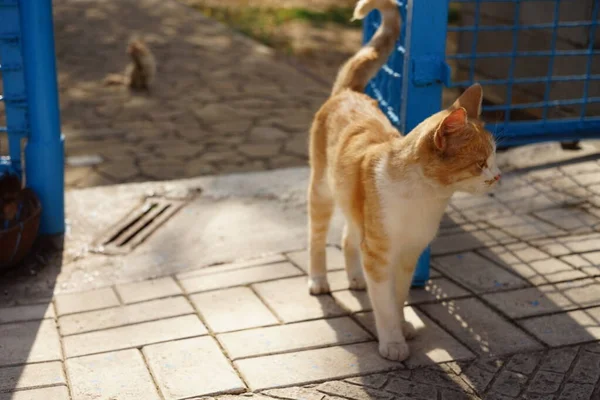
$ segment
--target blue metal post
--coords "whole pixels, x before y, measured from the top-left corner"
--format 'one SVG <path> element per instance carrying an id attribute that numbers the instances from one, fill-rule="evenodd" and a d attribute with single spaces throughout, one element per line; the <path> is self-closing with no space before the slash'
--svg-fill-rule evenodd
<path id="1" fill-rule="evenodd" d="M 406 40 L 405 44 L 407 57 L 404 64 L 401 118 L 401 125 L 402 131 L 407 133 L 432 114 L 440 111 L 441 107 L 443 77 L 446 73 L 445 54 L 448 11 L 448 0 L 409 0 L 406 16 Z M 427 248 L 419 259 L 413 280 L 413 286 L 424 286 L 429 277 L 430 248 Z"/>
<path id="2" fill-rule="evenodd" d="M 30 134 L 25 151 L 26 169 L 26 185 L 36 192 L 42 205 L 40 234 L 56 234 L 63 233 L 65 229 L 64 196 L 64 138 L 61 134 L 57 84 L 52 9 L 52 0 L 20 0 L 20 16 L 22 31 L 22 44 L 27 97 L 28 101 Z"/>

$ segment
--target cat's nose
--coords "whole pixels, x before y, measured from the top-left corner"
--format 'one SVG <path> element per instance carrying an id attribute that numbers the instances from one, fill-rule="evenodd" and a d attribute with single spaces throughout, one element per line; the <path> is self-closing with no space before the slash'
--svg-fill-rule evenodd
<path id="1" fill-rule="evenodd" d="M 501 174 L 496 174 L 498 175 L 494 176 L 494 180 L 497 181 L 499 181 L 501 177 Z"/>

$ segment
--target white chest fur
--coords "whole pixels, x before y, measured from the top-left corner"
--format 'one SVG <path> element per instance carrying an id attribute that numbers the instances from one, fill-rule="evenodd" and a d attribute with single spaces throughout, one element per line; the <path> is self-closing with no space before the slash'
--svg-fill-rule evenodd
<path id="1" fill-rule="evenodd" d="M 427 184 L 417 170 L 406 171 L 401 180 L 395 180 L 391 179 L 386 169 L 387 159 L 383 159 L 377 166 L 375 172 L 382 213 L 383 225 L 390 239 L 392 248 L 398 251 L 405 248 L 425 247 L 432 241 L 437 232 L 441 218 L 450 198 L 440 194 L 431 186 Z"/>

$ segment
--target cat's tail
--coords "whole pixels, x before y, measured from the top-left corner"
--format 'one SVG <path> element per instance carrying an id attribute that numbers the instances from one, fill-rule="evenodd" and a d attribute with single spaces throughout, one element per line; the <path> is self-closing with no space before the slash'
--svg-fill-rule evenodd
<path id="1" fill-rule="evenodd" d="M 397 5 L 395 0 L 360 0 L 357 4 L 354 11 L 353 20 L 359 20 L 364 18 L 371 10 L 376 9 L 380 11 L 382 18 L 382 23 L 369 42 L 344 64 L 340 70 L 337 77 L 332 92 L 332 96 L 346 89 L 363 92 L 368 82 L 379 70 L 386 61 L 393 49 L 400 32 L 400 17 Z"/>

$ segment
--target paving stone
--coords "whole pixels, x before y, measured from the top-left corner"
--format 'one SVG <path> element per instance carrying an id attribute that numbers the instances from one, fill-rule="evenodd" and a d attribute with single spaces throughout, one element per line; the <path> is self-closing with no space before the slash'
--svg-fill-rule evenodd
<path id="1" fill-rule="evenodd" d="M 562 238 L 549 238 L 547 239 L 543 239 L 531 241 L 532 244 L 547 253 L 555 257 L 562 256 L 572 253 L 562 242 Z"/>
<path id="2" fill-rule="evenodd" d="M 124 306 L 105 309 L 63 316 L 59 320 L 60 330 L 63 335 L 69 335 L 139 323 L 194 313 L 194 309 L 184 297 L 180 296 L 178 297 L 155 300 Z"/>
<path id="3" fill-rule="evenodd" d="M 539 345 L 519 328 L 509 323 L 477 299 L 461 299 L 439 304 L 424 305 L 420 307 L 445 329 L 453 333 L 455 337 L 460 337 L 465 344 L 474 352 L 480 355 L 495 356 L 522 351 L 529 351 L 541 349 Z"/>
<path id="4" fill-rule="evenodd" d="M 541 285 L 547 283 L 558 282 L 586 277 L 584 273 L 574 269 L 569 265 L 562 261 L 551 257 L 545 253 L 523 243 L 519 243 L 514 245 L 496 247 L 478 251 L 483 255 L 503 267 L 513 271 L 522 278 L 534 285 Z"/>
<path id="5" fill-rule="evenodd" d="M 577 355 L 578 351 L 578 347 L 566 347 L 564 348 L 554 349 L 550 349 L 547 353 L 540 367 L 540 371 L 541 370 L 564 373 L 564 372 L 568 371 L 573 361 Z"/>
<path id="6" fill-rule="evenodd" d="M 556 208 L 554 209 L 546 210 L 535 213 L 536 216 L 547 222 L 555 225 L 568 232 L 585 232 L 589 230 L 600 222 L 599 218 L 580 209 L 574 208 L 564 209 L 566 208 Z"/>
<path id="7" fill-rule="evenodd" d="M 344 315 L 346 312 L 336 304 L 332 297 L 328 295 L 312 296 L 309 293 L 307 283 L 307 277 L 302 277 L 280 280 L 273 282 L 267 282 L 253 285 L 257 293 L 265 302 L 278 316 L 282 320 L 286 323 L 305 320 Z"/>
<path id="8" fill-rule="evenodd" d="M 345 264 L 344 257 L 342 251 L 334 247 L 328 246 L 326 249 L 326 256 L 327 270 L 332 271 L 345 269 Z M 308 273 L 309 265 L 309 254 L 307 250 L 292 252 L 286 254 L 288 258 L 305 272 Z"/>
<path id="9" fill-rule="evenodd" d="M 554 347 L 591 341 L 600 339 L 600 307 L 595 307 L 583 310 L 578 310 L 562 313 L 532 318 L 520 321 L 520 324 L 539 339 L 550 346 Z"/>
<path id="10" fill-rule="evenodd" d="M 412 323 L 417 331 L 417 336 L 409 342 L 411 355 L 404 363 L 411 368 L 445 362 L 459 360 L 465 360 L 474 358 L 473 353 L 466 348 L 434 322 L 421 312 L 411 307 L 405 307 L 404 311 L 406 320 Z M 356 315 L 360 323 L 368 329 L 373 335 L 377 335 L 373 312 L 361 313 Z"/>
<path id="11" fill-rule="evenodd" d="M 43 320 L 34 322 L 20 322 L 0 325 L 0 366 L 38 362 L 62 360 L 62 353 L 57 328 L 54 320 Z"/>
<path id="12" fill-rule="evenodd" d="M 520 353 L 522 354 L 517 354 L 511 357 L 510 361 L 507 363 L 506 368 L 511 371 L 516 372 L 522 373 L 528 375 L 534 371 L 540 361 L 542 354 L 538 353 Z"/>
<path id="13" fill-rule="evenodd" d="M 433 256 L 441 255 L 451 253 L 455 253 L 473 250 L 484 247 L 487 245 L 481 241 L 469 232 L 452 235 L 436 237 L 431 245 L 431 251 Z"/>
<path id="14" fill-rule="evenodd" d="M 440 394 L 441 392 L 441 400 L 481 400 L 478 396 L 449 389 L 441 389 Z M 486 398 L 486 400 L 493 400 L 490 398 Z"/>
<path id="15" fill-rule="evenodd" d="M 476 207 L 470 208 L 466 210 L 459 209 L 466 219 L 471 222 L 484 221 L 489 221 L 489 219 L 503 217 L 511 215 L 513 213 L 510 207 L 507 207 L 503 204 L 492 199 L 490 203 Z"/>
<path id="16" fill-rule="evenodd" d="M 120 304 L 116 295 L 111 288 L 106 288 L 85 292 L 60 295 L 55 297 L 55 302 L 57 314 L 60 316 L 72 313 L 88 311 L 117 306 Z"/>
<path id="17" fill-rule="evenodd" d="M 324 383 L 316 387 L 317 390 L 323 393 L 337 396 L 341 396 L 345 398 L 357 400 L 386 399 L 392 399 L 392 394 L 374 389 L 361 387 L 341 381 L 333 381 Z"/>
<path id="18" fill-rule="evenodd" d="M 177 274 L 177 279 L 181 280 L 192 277 L 205 276 L 236 270 L 282 262 L 287 260 L 283 255 L 276 254 L 263 257 L 240 261 L 196 269 L 187 271 Z"/>
<path id="19" fill-rule="evenodd" d="M 117 292 L 124 303 L 127 304 L 144 301 L 181 294 L 181 290 L 179 287 L 171 277 L 166 277 L 164 278 L 148 280 L 140 282 L 118 285 L 116 287 Z"/>
<path id="20" fill-rule="evenodd" d="M 444 277 L 439 279 L 428 280 L 423 288 L 412 288 L 409 293 L 407 304 L 411 304 L 411 305 L 429 302 L 435 302 L 470 295 L 470 293 Z"/>
<path id="21" fill-rule="evenodd" d="M 525 392 L 527 393 L 522 394 L 522 399 L 525 400 L 554 400 L 555 398 L 553 394 L 542 394 L 529 392 Z"/>
<path id="22" fill-rule="evenodd" d="M 544 238 L 558 236 L 566 234 L 566 232 L 554 226 L 527 215 L 512 215 L 510 216 L 489 220 L 488 223 L 495 227 L 500 228 L 511 235 L 522 240 L 527 240 Z"/>
<path id="23" fill-rule="evenodd" d="M 600 233 L 589 233 L 591 234 L 574 235 L 548 240 L 534 241 L 533 245 L 555 256 L 560 256 L 572 253 L 580 253 L 591 252 L 600 250 Z"/>
<path id="24" fill-rule="evenodd" d="M 28 389 L 36 387 L 56 385 L 67 385 L 61 362 L 42 363 L 30 364 L 22 366 L 0 368 L 0 392 Z"/>
<path id="25" fill-rule="evenodd" d="M 600 377 L 600 354 L 586 352 L 582 352 L 576 361 L 573 369 L 568 377 L 568 381 L 571 382 L 586 383 L 595 384 Z"/>
<path id="26" fill-rule="evenodd" d="M 278 320 L 251 290 L 246 287 L 240 287 L 223 290 L 203 293 L 190 296 L 190 298 L 212 331 L 218 333 L 277 324 Z"/>
<path id="27" fill-rule="evenodd" d="M 548 394 L 557 392 L 562 382 L 563 376 L 562 374 L 552 372 L 544 371 L 538 371 L 529 385 L 528 391 L 535 393 Z"/>
<path id="28" fill-rule="evenodd" d="M 368 375 L 355 377 L 346 379 L 346 381 L 355 384 L 374 388 L 379 389 L 385 385 L 389 379 L 389 375 L 385 374 L 374 374 Z M 408 379 L 409 376 L 409 371 L 397 371 L 404 373 Z M 396 375 L 401 375 L 399 374 L 393 374 Z"/>
<path id="29" fill-rule="evenodd" d="M 0 400 L 49 400 L 47 399 L 56 400 L 70 400 L 69 391 L 66 386 L 54 386 L 56 387 L 51 387 L 28 390 L 11 393 L 0 393 Z"/>
<path id="30" fill-rule="evenodd" d="M 600 170 L 598 170 L 594 172 L 577 175 L 572 176 L 573 179 L 579 184 L 584 186 L 588 186 L 600 183 Z"/>
<path id="31" fill-rule="evenodd" d="M 238 146 L 239 151 L 243 154 L 247 156 L 252 158 L 256 158 L 271 157 L 276 155 L 280 152 L 281 146 L 278 144 L 245 144 Z"/>
<path id="32" fill-rule="evenodd" d="M 350 290 L 345 290 L 331 292 L 333 297 L 337 302 L 340 305 L 346 310 L 353 313 L 372 310 L 372 308 L 369 297 L 367 291 L 360 291 Z"/>
<path id="33" fill-rule="evenodd" d="M 490 261 L 474 253 L 470 252 L 436 258 L 436 262 L 439 270 L 468 288 L 478 293 L 491 292 L 506 289 L 525 286 L 526 282 L 496 265 Z"/>
<path id="34" fill-rule="evenodd" d="M 185 399 L 193 397 L 225 393 L 239 393 L 245 391 L 245 386 L 231 366 L 212 337 L 202 337 L 158 344 L 144 347 L 143 351 L 152 372 L 165 399 Z M 196 382 L 192 386 L 190 382 Z"/>
<path id="35" fill-rule="evenodd" d="M 600 165 L 595 161 L 588 161 L 586 162 L 580 162 L 566 165 L 559 167 L 561 171 L 568 175 L 572 175 L 583 174 L 591 172 L 595 172 L 600 169 Z"/>
<path id="36" fill-rule="evenodd" d="M 265 394 L 273 397 L 277 399 L 296 400 L 300 399 L 305 400 L 321 400 L 325 397 L 323 393 L 319 392 L 314 388 L 292 387 L 291 388 L 273 389 L 263 392 L 261 392 Z"/>
<path id="37" fill-rule="evenodd" d="M 437 399 L 437 389 L 433 386 L 426 384 L 403 379 L 394 378 L 389 381 L 384 390 L 403 396 L 420 399 Z"/>
<path id="38" fill-rule="evenodd" d="M 143 323 L 65 337 L 63 341 L 66 356 L 71 357 L 137 347 L 158 342 L 192 337 L 207 334 L 206 329 L 195 315 L 184 316 Z"/>
<path id="39" fill-rule="evenodd" d="M 235 361 L 235 365 L 249 385 L 251 390 L 255 390 L 295 385 L 300 385 L 333 379 L 339 379 L 359 374 L 366 374 L 384 371 L 403 367 L 400 363 L 386 360 L 379 356 L 376 343 L 371 342 L 291 353 L 268 356 Z"/>
<path id="40" fill-rule="evenodd" d="M 4 323 L 39 320 L 51 318 L 56 318 L 52 304 L 35 304 L 33 305 L 26 305 L 7 308 L 0 308 L 0 323 Z"/>
<path id="41" fill-rule="evenodd" d="M 181 279 L 180 282 L 186 292 L 191 293 L 231 287 L 248 285 L 253 283 L 301 275 L 301 271 L 296 268 L 290 263 L 279 263 L 240 269 L 212 274 L 209 279 L 203 276 L 197 276 L 185 279 Z"/>
<path id="42" fill-rule="evenodd" d="M 230 358 L 235 359 L 293 351 L 336 345 L 341 345 L 371 340 L 371 336 L 347 316 L 333 319 L 309 321 L 286 325 L 276 326 L 223 334 L 219 335 L 218 339 L 222 344 Z"/>
<path id="43" fill-rule="evenodd" d="M 546 285 L 507 292 L 489 294 L 482 297 L 490 302 L 507 314 L 510 318 L 519 318 L 556 312 L 569 310 L 586 306 L 600 305 L 600 283 L 592 279 L 585 279 L 576 281 L 559 283 L 552 285 Z"/>
<path id="44" fill-rule="evenodd" d="M 490 372 L 488 368 L 484 368 L 477 362 L 475 362 L 465 370 L 460 376 L 466 383 L 479 393 L 483 393 L 488 386 L 494 378 L 499 368 Z"/>
<path id="45" fill-rule="evenodd" d="M 517 396 L 523 389 L 528 379 L 526 375 L 519 373 L 503 370 L 498 376 L 496 380 L 492 385 L 491 392 L 513 397 Z"/>
<path id="46" fill-rule="evenodd" d="M 70 359 L 66 361 L 66 365 L 72 392 L 73 400 L 111 399 L 128 400 L 149 399 L 160 399 L 151 376 L 144 363 L 143 357 L 137 349 L 127 350 Z"/>
<path id="47" fill-rule="evenodd" d="M 434 367 L 424 368 L 413 370 L 410 381 L 423 383 L 443 388 L 452 389 L 454 392 L 458 390 L 466 394 L 474 393 L 469 386 L 459 377 L 452 373 L 448 373 L 448 371 L 438 366 Z M 450 400 L 451 398 L 446 397 L 446 399 Z"/>
<path id="48" fill-rule="evenodd" d="M 594 385 L 590 384 L 579 384 L 567 383 L 563 389 L 560 395 L 557 400 L 591 400 L 594 389 Z"/>
<path id="49" fill-rule="evenodd" d="M 550 208 L 556 206 L 557 202 L 547 194 L 552 192 L 548 192 L 538 194 L 534 197 L 519 199 L 504 203 L 508 209 L 512 210 L 516 214 L 522 215 Z"/>

